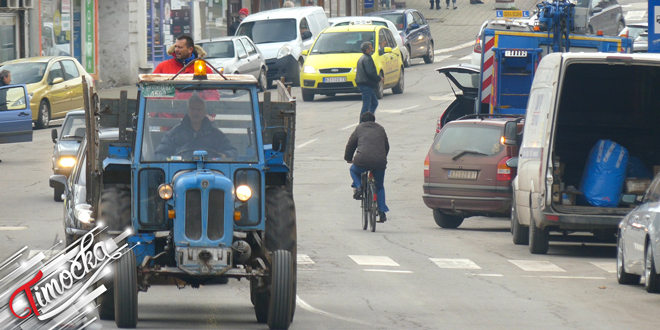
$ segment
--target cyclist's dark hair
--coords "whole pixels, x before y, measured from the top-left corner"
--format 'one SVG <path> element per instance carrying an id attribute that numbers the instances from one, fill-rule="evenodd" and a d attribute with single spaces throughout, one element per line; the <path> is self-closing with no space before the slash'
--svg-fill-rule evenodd
<path id="1" fill-rule="evenodd" d="M 188 48 L 192 48 L 194 47 L 194 43 L 193 38 L 187 35 L 182 35 L 178 37 L 177 36 L 176 40 L 184 40 L 186 41 L 186 45 Z"/>
<path id="2" fill-rule="evenodd" d="M 369 112 L 364 112 L 366 113 L 362 114 L 360 118 L 361 122 L 375 122 L 375 116 L 373 113 Z"/>

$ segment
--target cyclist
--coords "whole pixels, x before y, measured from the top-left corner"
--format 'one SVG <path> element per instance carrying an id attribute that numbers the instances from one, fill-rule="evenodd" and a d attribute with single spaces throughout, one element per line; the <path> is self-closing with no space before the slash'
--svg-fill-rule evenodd
<path id="1" fill-rule="evenodd" d="M 389 145 L 387 135 L 384 128 L 375 122 L 375 115 L 370 112 L 366 112 L 361 115 L 361 124 L 358 125 L 350 137 L 346 146 L 344 159 L 351 165 L 350 174 L 352 178 L 354 191 L 353 197 L 358 200 L 362 198 L 361 174 L 370 170 L 374 177 L 376 185 L 377 202 L 379 210 L 379 222 L 386 222 L 386 214 L 389 210 L 385 202 L 384 176 L 387 163 L 387 157 L 389 150 Z"/>

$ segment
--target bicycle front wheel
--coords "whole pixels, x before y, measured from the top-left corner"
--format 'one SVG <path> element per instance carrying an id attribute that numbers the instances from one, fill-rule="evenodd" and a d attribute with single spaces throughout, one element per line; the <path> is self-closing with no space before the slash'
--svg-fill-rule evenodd
<path id="1" fill-rule="evenodd" d="M 373 182 L 369 183 L 368 193 L 369 197 L 367 201 L 369 205 L 369 224 L 371 232 L 375 232 L 376 228 L 376 217 L 378 212 L 377 209 L 377 204 L 376 199 L 377 199 L 375 191 L 375 186 Z"/>

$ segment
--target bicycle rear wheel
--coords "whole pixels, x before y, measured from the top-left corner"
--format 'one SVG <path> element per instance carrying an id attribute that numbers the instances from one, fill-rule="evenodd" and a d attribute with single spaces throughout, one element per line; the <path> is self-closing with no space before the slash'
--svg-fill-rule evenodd
<path id="1" fill-rule="evenodd" d="M 365 174 L 362 174 L 362 179 L 361 177 L 362 186 L 359 188 L 362 189 L 362 197 L 361 201 L 362 207 L 362 228 L 363 230 L 367 230 L 368 226 L 369 216 L 369 204 L 367 203 L 368 199 L 367 200 L 367 195 L 365 187 L 367 187 L 367 183 L 366 176 Z"/>
<path id="2" fill-rule="evenodd" d="M 376 201 L 375 184 L 371 180 L 368 185 L 369 197 L 367 201 L 368 201 L 369 207 L 369 224 L 371 232 L 375 232 L 376 228 L 377 205 Z"/>

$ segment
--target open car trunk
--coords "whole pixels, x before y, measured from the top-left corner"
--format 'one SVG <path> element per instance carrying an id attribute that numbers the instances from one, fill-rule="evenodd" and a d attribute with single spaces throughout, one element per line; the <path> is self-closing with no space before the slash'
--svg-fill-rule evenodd
<path id="1" fill-rule="evenodd" d="M 612 140 L 627 149 L 629 161 L 632 157 L 638 157 L 652 175 L 654 166 L 660 165 L 660 66 L 649 64 L 616 65 L 604 64 L 572 63 L 568 62 L 560 94 L 554 138 L 552 142 L 553 164 L 558 159 L 563 165 L 563 174 L 555 169 L 552 191 L 553 196 L 562 196 L 559 186 L 565 190 L 571 185 L 579 190 L 591 149 L 602 139 Z M 620 204 L 616 207 L 594 207 L 580 201 L 579 196 L 577 203 L 562 203 L 562 197 L 555 197 L 552 204 L 554 209 L 560 213 L 624 215 L 630 211 L 630 205 Z"/>

